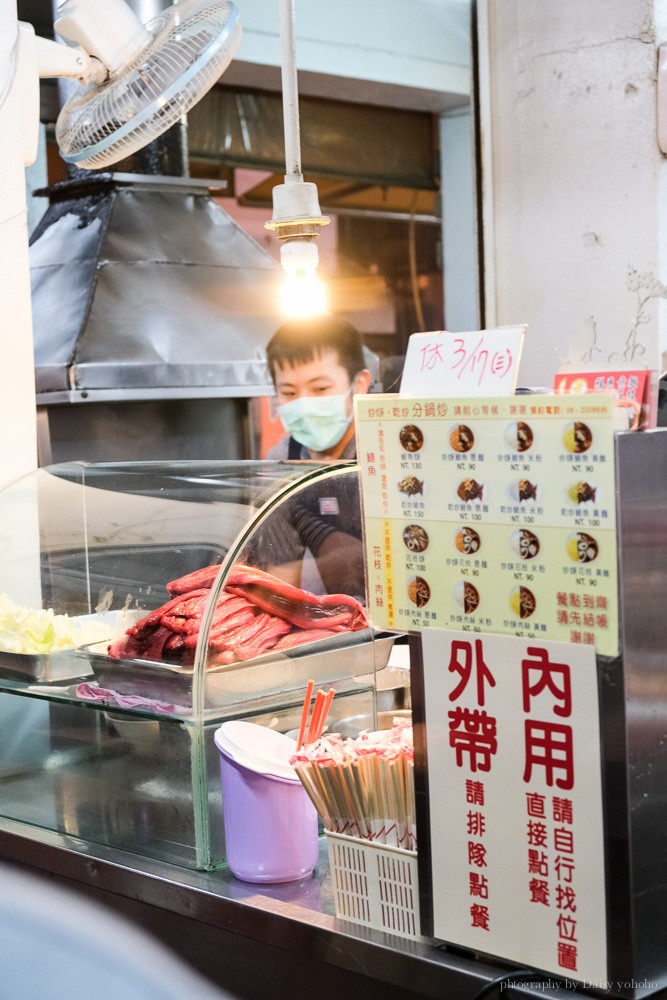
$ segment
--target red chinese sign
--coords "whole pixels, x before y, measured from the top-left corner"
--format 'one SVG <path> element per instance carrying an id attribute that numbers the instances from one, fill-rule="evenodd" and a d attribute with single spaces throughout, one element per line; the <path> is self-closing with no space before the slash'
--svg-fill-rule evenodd
<path id="1" fill-rule="evenodd" d="M 596 668 L 594 652 L 581 646 L 500 636 L 472 637 L 431 632 L 422 636 L 427 727 L 435 937 L 576 979 L 604 980 L 606 973 L 606 941 L 604 925 L 604 863 Z"/>
<path id="2" fill-rule="evenodd" d="M 641 430 L 656 425 L 656 416 L 651 398 L 651 373 L 646 369 L 641 370 L 573 371 L 557 373 L 554 379 L 554 391 L 560 394 L 607 393 L 616 396 L 617 406 L 627 409 L 628 428 Z"/>

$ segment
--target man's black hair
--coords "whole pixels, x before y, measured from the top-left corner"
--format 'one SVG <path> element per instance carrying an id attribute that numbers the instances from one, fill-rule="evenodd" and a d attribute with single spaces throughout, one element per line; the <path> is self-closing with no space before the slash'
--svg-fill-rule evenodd
<path id="1" fill-rule="evenodd" d="M 329 350 L 335 352 L 342 367 L 346 368 L 351 382 L 359 372 L 366 368 L 361 336 L 358 330 L 349 322 L 332 316 L 289 320 L 281 325 L 268 343 L 266 351 L 269 370 L 275 384 L 276 378 L 276 366 L 280 369 L 310 362 Z"/>

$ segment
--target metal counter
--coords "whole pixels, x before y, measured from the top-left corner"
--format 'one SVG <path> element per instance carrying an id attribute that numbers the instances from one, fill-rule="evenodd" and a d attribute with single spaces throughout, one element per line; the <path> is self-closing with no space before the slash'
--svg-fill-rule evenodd
<path id="1" fill-rule="evenodd" d="M 334 912 L 326 849 L 322 844 L 320 863 L 313 878 L 280 885 L 250 885 L 236 880 L 228 871 L 205 872 L 193 871 L 100 847 L 6 820 L 0 820 L 0 858 L 83 893 L 144 927 L 204 975 L 242 1000 L 283 1000 L 315 995 L 319 998 L 338 997 L 348 1000 L 407 1000 L 422 997 L 472 1000 L 495 979 L 512 971 L 492 960 L 390 936 L 336 919 Z M 549 981 L 549 1000 L 559 1000 L 574 993 Z M 515 988 L 514 994 L 544 996 L 545 984 Z"/>

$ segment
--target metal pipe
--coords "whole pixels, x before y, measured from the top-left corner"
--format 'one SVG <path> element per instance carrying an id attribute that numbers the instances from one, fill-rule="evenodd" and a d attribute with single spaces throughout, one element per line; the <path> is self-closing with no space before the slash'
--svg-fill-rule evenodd
<path id="1" fill-rule="evenodd" d="M 171 0 L 126 0 L 126 2 L 142 23 L 145 24 L 172 5 Z"/>
<path id="2" fill-rule="evenodd" d="M 302 180 L 301 165 L 300 136 L 295 41 L 295 0 L 279 0 L 281 46 L 282 50 L 282 60 L 281 71 L 284 125 L 286 170 L 285 181 Z"/>

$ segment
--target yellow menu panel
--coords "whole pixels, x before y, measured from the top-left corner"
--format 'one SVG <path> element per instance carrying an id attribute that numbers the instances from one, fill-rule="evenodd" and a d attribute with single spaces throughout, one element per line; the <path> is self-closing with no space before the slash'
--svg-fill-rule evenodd
<path id="1" fill-rule="evenodd" d="M 417 399 L 386 395 L 356 397 L 357 454 L 360 468 L 370 612 L 375 627 L 409 631 L 432 627 L 508 634 L 594 645 L 600 655 L 618 654 L 618 608 L 612 398 L 602 395 L 580 397 L 543 395 L 461 399 Z"/>

